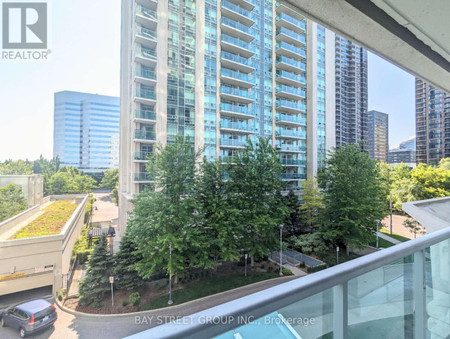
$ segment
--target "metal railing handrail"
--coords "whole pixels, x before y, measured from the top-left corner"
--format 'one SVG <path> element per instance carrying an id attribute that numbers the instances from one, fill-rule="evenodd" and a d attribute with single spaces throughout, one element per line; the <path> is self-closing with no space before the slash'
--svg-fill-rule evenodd
<path id="1" fill-rule="evenodd" d="M 191 315 L 188 321 L 171 322 L 128 337 L 133 339 L 153 337 L 158 338 L 194 338 L 213 337 L 243 325 L 237 322 L 250 316 L 255 320 L 291 304 L 331 288 L 346 284 L 350 280 L 398 260 L 424 250 L 443 241 L 450 239 L 450 224 L 449 227 L 439 231 L 364 256 L 300 278 L 264 290 Z M 223 320 L 218 324 L 216 320 Z"/>

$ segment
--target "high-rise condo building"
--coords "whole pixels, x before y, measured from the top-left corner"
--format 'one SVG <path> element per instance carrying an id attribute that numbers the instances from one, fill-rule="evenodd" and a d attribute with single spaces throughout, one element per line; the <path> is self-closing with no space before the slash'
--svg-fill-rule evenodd
<path id="1" fill-rule="evenodd" d="M 372 158 L 378 161 L 387 162 L 388 158 L 389 146 L 389 117 L 387 113 L 372 110 L 367 113 L 368 122 L 367 125 L 367 136 L 365 139 L 365 147 L 369 153 Z"/>
<path id="2" fill-rule="evenodd" d="M 148 155 L 153 152 L 155 143 L 165 144 L 173 141 L 176 135 L 182 135 L 191 139 L 195 149 L 204 148 L 204 156 L 209 160 L 219 159 L 225 161 L 246 144 L 246 140 L 260 137 L 269 138 L 280 153 L 285 190 L 299 190 L 301 181 L 314 174 L 323 163 L 327 149 L 335 145 L 335 34 L 307 19 L 285 2 L 245 0 L 183 0 L 179 1 L 123 0 L 122 5 L 121 97 L 120 192 L 120 225 L 126 223 L 126 212 L 132 208 L 129 199 L 152 182 L 145 170 Z"/>
<path id="3" fill-rule="evenodd" d="M 341 36 L 336 35 L 336 146 L 357 143 L 366 139 L 367 135 L 368 121 L 367 113 L 368 107 L 368 71 L 367 50 Z"/>
<path id="4" fill-rule="evenodd" d="M 54 126 L 53 157 L 58 156 L 61 162 L 61 166 L 67 166 L 76 167 L 86 173 L 99 173 L 119 166 L 119 130 L 120 108 L 120 99 L 115 97 L 68 91 L 54 93 Z"/>
<path id="5" fill-rule="evenodd" d="M 416 133 L 417 163 L 436 164 L 444 157 L 450 157 L 450 95 L 432 86 L 421 80 L 416 78 L 416 91 L 415 95 L 416 101 Z"/>

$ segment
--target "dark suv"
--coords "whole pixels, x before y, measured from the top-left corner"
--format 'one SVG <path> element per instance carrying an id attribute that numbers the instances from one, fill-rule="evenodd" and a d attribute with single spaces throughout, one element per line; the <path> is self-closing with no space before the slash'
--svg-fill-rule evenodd
<path id="1" fill-rule="evenodd" d="M 37 299 L 35 300 L 29 301 L 9 308 L 0 314 L 2 327 L 8 326 L 14 328 L 19 331 L 20 337 L 24 338 L 29 334 L 45 329 L 53 325 L 57 318 L 56 307 L 47 301 L 42 299 Z"/>

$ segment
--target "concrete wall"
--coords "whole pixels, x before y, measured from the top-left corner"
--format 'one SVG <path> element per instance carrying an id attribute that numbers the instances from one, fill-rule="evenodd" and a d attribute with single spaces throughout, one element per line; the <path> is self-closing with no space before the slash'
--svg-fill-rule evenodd
<path id="1" fill-rule="evenodd" d="M 3 187 L 9 184 L 13 183 L 21 187 L 22 191 L 28 202 L 28 207 L 34 206 L 42 203 L 43 195 L 43 176 L 39 174 L 35 174 L 33 175 L 0 175 L 0 187 Z"/>
<path id="2" fill-rule="evenodd" d="M 71 255 L 74 243 L 80 234 L 84 223 L 84 218 L 88 195 L 66 195 L 64 196 L 51 196 L 52 200 L 61 200 L 74 199 L 80 203 L 77 208 L 62 230 L 60 234 L 56 235 L 23 239 L 7 240 L 0 241 L 0 277 L 15 273 L 25 273 L 25 276 L 12 279 L 0 280 L 0 295 L 16 292 L 48 285 L 54 285 L 54 292 L 63 287 L 63 283 L 64 275 L 68 273 L 70 266 Z"/>

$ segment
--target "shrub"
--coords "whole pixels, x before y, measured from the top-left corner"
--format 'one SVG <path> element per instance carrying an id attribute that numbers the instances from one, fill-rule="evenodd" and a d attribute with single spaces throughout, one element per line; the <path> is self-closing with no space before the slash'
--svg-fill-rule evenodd
<path id="1" fill-rule="evenodd" d="M 324 239 L 320 233 L 313 233 L 311 234 L 306 234 L 298 236 L 291 237 L 290 240 L 294 248 L 305 254 L 319 254 L 327 252 L 329 249 L 329 247 Z"/>
<path id="2" fill-rule="evenodd" d="M 74 260 L 77 256 L 78 258 L 78 262 L 79 264 L 83 264 L 87 262 L 89 258 L 89 255 L 92 253 L 94 246 L 90 248 L 88 246 L 88 238 L 87 236 L 88 232 L 88 228 L 84 228 L 81 233 L 80 236 L 76 241 L 73 248 L 72 255 L 72 260 Z M 96 244 L 93 241 L 93 245 Z"/>
<path id="3" fill-rule="evenodd" d="M 300 264 L 300 268 L 305 268 L 306 267 L 305 262 L 302 261 Z"/>
<path id="4" fill-rule="evenodd" d="M 140 300 L 140 294 L 137 292 L 133 292 L 135 293 L 130 294 L 129 299 L 130 303 L 134 306 L 137 306 L 139 304 Z"/>
<path id="5" fill-rule="evenodd" d="M 58 289 L 56 296 L 59 301 L 63 301 L 61 300 L 65 299 L 66 295 L 67 294 L 65 289 L 60 289 L 59 291 Z"/>
<path id="6" fill-rule="evenodd" d="M 122 306 L 125 307 L 128 305 L 128 300 L 124 299 L 123 301 L 122 299 Z"/>
<path id="7" fill-rule="evenodd" d="M 294 274 L 291 272 L 292 271 L 286 268 L 283 268 L 282 271 L 283 275 L 287 276 L 292 275 Z"/>
<path id="8" fill-rule="evenodd" d="M 98 302 L 93 302 L 91 306 L 94 308 L 100 308 L 104 306 L 102 304 Z"/>
<path id="9" fill-rule="evenodd" d="M 319 271 L 327 268 L 327 265 L 325 264 L 323 264 L 321 265 L 309 267 L 307 268 L 307 272 L 310 273 L 318 272 Z"/>

